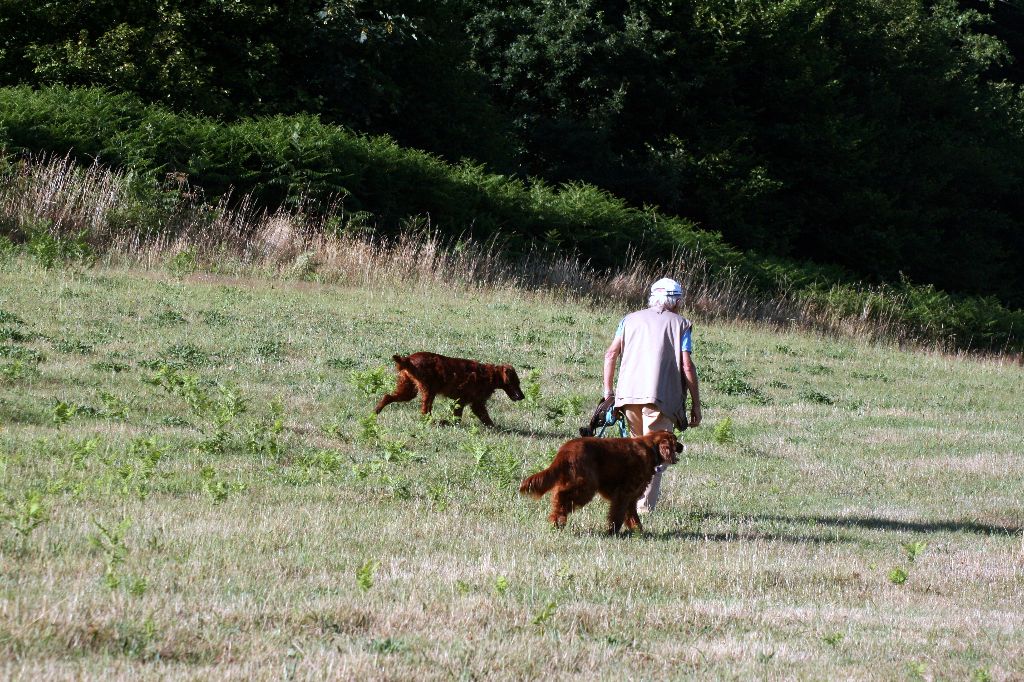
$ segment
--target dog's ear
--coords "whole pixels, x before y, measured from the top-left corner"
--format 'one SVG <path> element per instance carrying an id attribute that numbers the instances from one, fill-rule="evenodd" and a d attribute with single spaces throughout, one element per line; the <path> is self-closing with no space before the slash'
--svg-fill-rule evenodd
<path id="1" fill-rule="evenodd" d="M 677 443 L 675 437 L 669 434 L 664 434 L 658 438 L 657 442 L 660 459 L 666 464 L 674 464 L 677 460 L 675 454 L 677 450 Z"/>
<path id="2" fill-rule="evenodd" d="M 659 453 L 662 461 L 667 463 L 671 461 L 673 450 L 668 438 L 662 438 L 658 440 Z"/>

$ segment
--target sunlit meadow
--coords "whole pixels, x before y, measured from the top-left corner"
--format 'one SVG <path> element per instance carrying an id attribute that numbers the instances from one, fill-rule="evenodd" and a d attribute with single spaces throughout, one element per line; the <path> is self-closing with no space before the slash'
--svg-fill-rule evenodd
<path id="1" fill-rule="evenodd" d="M 18 256 L 0 266 L 0 673 L 10 678 L 450 679 L 647 679 L 694 678 L 1021 679 L 1024 675 L 1024 375 L 1019 365 L 695 318 L 695 357 L 703 383 L 706 425 L 686 433 L 687 450 L 667 474 L 662 502 L 638 536 L 611 539 L 602 534 L 605 502 L 592 502 L 559 533 L 547 527 L 547 504 L 517 495 L 519 478 L 547 463 L 558 446 L 576 432 L 599 396 L 601 356 L 625 304 L 596 306 L 553 294 L 500 286 L 322 284 L 303 280 L 107 265 L 47 268 Z M 483 429 L 470 414 L 456 424 L 443 400 L 426 420 L 415 403 L 395 404 L 372 420 L 372 405 L 392 381 L 391 355 L 419 349 L 516 365 L 530 399 L 514 404 L 499 392 L 488 406 L 499 428 Z"/>

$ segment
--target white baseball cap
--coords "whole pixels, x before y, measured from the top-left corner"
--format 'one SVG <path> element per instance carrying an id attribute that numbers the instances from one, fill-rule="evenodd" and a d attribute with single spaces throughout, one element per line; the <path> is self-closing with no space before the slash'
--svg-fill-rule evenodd
<path id="1" fill-rule="evenodd" d="M 682 285 L 677 281 L 670 278 L 662 278 L 651 285 L 651 294 L 661 294 L 672 297 L 681 297 L 683 293 Z"/>

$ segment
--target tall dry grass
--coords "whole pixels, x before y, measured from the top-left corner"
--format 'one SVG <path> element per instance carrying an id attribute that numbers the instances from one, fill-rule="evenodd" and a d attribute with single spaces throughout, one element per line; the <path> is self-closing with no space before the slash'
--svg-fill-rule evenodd
<path id="1" fill-rule="evenodd" d="M 390 236 L 376 234 L 360 215 L 347 213 L 342 202 L 322 210 L 299 204 L 272 211 L 259 207 L 248 197 L 225 197 L 211 203 L 183 177 L 169 176 L 159 185 L 126 172 L 110 170 L 99 163 L 81 169 L 68 157 L 40 157 L 21 159 L 2 158 L 0 168 L 0 233 L 20 242 L 42 234 L 58 240 L 79 240 L 105 260 L 153 268 L 166 266 L 169 260 L 184 268 L 219 270 L 226 264 L 280 276 L 310 278 L 329 283 L 364 286 L 400 283 L 404 286 L 436 285 L 465 288 L 507 288 L 555 292 L 590 305 L 641 306 L 650 282 L 667 275 L 681 280 L 687 292 L 686 309 L 704 318 L 749 322 L 902 343 L 935 342 L 899 320 L 900 294 L 880 289 L 857 315 L 838 311 L 798 290 L 767 296 L 734 271 L 713 267 L 698 253 L 676 252 L 655 263 L 628 253 L 621 268 L 601 271 L 575 254 L 560 253 L 538 246 L 517 249 L 514 257 L 496 242 L 482 243 L 445 237 L 426 221 L 408 224 L 404 233 Z"/>

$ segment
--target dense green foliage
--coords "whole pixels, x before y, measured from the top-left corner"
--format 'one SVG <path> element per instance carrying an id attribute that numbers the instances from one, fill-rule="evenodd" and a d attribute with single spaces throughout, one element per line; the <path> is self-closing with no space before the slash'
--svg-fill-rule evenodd
<path id="1" fill-rule="evenodd" d="M 1024 301 L 1024 210 L 1019 189 L 1024 178 L 1024 140 L 1018 89 L 990 82 L 986 72 L 1006 59 L 1000 42 L 975 30 L 983 15 L 959 10 L 951 0 L 925 4 L 915 0 L 680 2 L 577 0 L 558 4 L 537 0 L 508 9 L 500 1 L 474 19 L 475 56 L 500 93 L 502 105 L 513 114 L 525 149 L 527 170 L 553 179 L 583 178 L 637 202 L 651 203 L 715 228 L 741 247 L 841 264 L 874 280 L 898 280 L 901 273 L 955 290 L 994 293 L 1018 304 Z"/>
<path id="2" fill-rule="evenodd" d="M 980 28 L 984 32 L 996 37 L 1004 44 L 1009 56 L 991 67 L 989 75 L 994 78 L 1010 80 L 1017 83 L 1024 83 L 1024 19 L 1024 0 L 961 0 L 960 5 L 966 9 L 971 9 L 980 13 L 986 20 Z"/>
<path id="3" fill-rule="evenodd" d="M 493 0 L 290 0 L 285 2 L 197 0 L 160 2 L 9 0 L 0 3 L 0 83 L 101 85 L 182 111 L 228 118 L 308 112 L 366 133 L 387 133 L 401 144 L 421 148 L 455 162 L 465 156 L 494 169 L 555 182 L 588 182 L 638 205 L 654 205 L 716 231 L 740 248 L 840 265 L 870 281 L 899 281 L 902 275 L 953 291 L 995 295 L 1016 307 L 1024 303 L 1024 204 L 1018 189 L 1024 180 L 1024 113 L 1017 79 L 1024 12 L 1020 3 L 973 0 L 683 0 L 529 0 L 511 5 Z"/>
<path id="4" fill-rule="evenodd" d="M 468 47 L 448 3 L 421 5 L 415 0 L 288 0 L 283 2 L 199 0 L 161 2 L 110 0 L 55 2 L 44 0 L 1 0 L 0 5 L 0 83 L 99 85 L 136 94 L 150 102 L 159 102 L 179 110 L 228 118 L 306 112 L 368 132 L 389 132 L 408 145 L 443 151 L 452 158 L 471 156 L 495 163 L 503 159 L 505 123 L 480 94 L 480 76 L 468 68 Z"/>
<path id="5" fill-rule="evenodd" d="M 259 204 L 273 208 L 285 203 L 312 200 L 325 206 L 340 200 L 345 215 L 392 234 L 425 217 L 450 234 L 504 242 L 506 248 L 519 252 L 546 246 L 591 255 L 600 266 L 621 263 L 629 250 L 643 254 L 667 253 L 674 248 L 698 249 L 719 266 L 738 263 L 742 256 L 713 233 L 695 230 L 686 219 L 661 217 L 653 211 L 630 208 L 620 199 L 592 186 L 578 183 L 555 188 L 539 180 L 529 182 L 485 172 L 478 164 L 449 164 L 429 154 L 400 147 L 389 138 L 357 135 L 307 115 L 251 119 L 225 124 L 208 118 L 175 114 L 159 106 L 143 104 L 133 97 L 96 90 L 55 88 L 36 91 L 24 87 L 0 89 L 0 144 L 12 152 L 46 151 L 61 154 L 72 153 L 85 164 L 94 159 L 113 166 L 132 168 L 153 182 L 182 173 L 210 196 L 251 194 Z"/>

